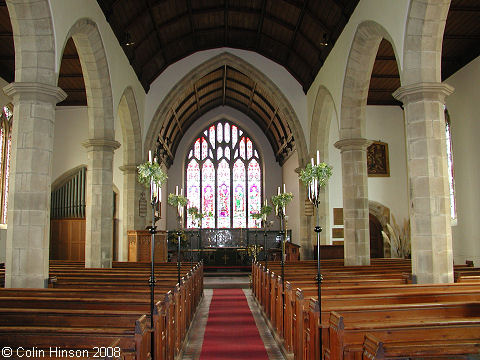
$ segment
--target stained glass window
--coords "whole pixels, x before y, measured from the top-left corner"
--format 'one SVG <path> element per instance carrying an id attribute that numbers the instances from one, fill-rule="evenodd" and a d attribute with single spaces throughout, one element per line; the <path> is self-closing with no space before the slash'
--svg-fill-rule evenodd
<path id="1" fill-rule="evenodd" d="M 0 213 L 1 217 L 1 223 L 6 224 L 7 218 L 8 193 L 9 185 L 9 170 L 10 164 L 11 142 L 11 133 L 13 117 L 12 108 L 11 104 L 2 108 L 0 131 L 0 177 L 1 181 L 0 185 L 1 205 Z"/>
<path id="2" fill-rule="evenodd" d="M 194 206 L 198 207 L 204 215 L 202 223 L 202 228 L 258 228 L 260 224 L 251 217 L 253 213 L 259 211 L 262 203 L 262 163 L 255 144 L 245 131 L 226 121 L 219 121 L 202 131 L 198 137 L 193 141 L 191 148 L 187 150 L 185 185 L 189 202 L 189 207 Z M 186 224 L 188 228 L 197 227 L 188 216 Z"/>
<path id="3" fill-rule="evenodd" d="M 450 201 L 451 219 L 455 224 L 457 217 L 456 211 L 455 188 L 454 174 L 453 157 L 453 152 L 451 134 L 451 128 L 450 117 L 447 109 L 445 107 L 445 123 L 446 137 L 447 157 L 447 161 L 449 180 L 449 189 Z"/>

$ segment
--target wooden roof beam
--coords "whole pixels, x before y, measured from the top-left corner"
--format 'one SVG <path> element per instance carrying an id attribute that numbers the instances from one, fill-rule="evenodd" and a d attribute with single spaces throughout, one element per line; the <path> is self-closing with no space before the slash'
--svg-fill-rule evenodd
<path id="1" fill-rule="evenodd" d="M 246 116 L 247 114 L 248 116 L 251 109 L 251 106 L 253 102 L 253 98 L 255 94 L 256 86 L 257 88 L 257 83 L 255 82 L 253 87 L 251 91 L 249 102 L 248 104 Z"/>
<path id="2" fill-rule="evenodd" d="M 174 108 L 171 108 L 172 111 L 176 122 L 176 124 L 180 131 L 183 136 L 184 134 L 184 133 L 181 126 L 177 113 Z"/>
<path id="3" fill-rule="evenodd" d="M 197 112 L 200 112 L 200 108 L 198 92 L 196 84 L 192 85 L 194 86 L 194 90 L 196 103 L 197 107 Z"/>
<path id="4" fill-rule="evenodd" d="M 258 48 L 259 49 L 262 31 L 264 18 L 265 18 L 266 8 L 266 4 L 267 0 L 262 0 L 262 5 L 260 17 L 259 22 L 257 27 L 256 44 L 255 48 L 256 48 L 258 52 Z"/>
<path id="5" fill-rule="evenodd" d="M 292 133 L 283 143 L 279 148 L 277 151 L 275 155 L 278 156 L 279 156 L 288 145 L 293 138 L 293 137 Z"/>
<path id="6" fill-rule="evenodd" d="M 301 24 L 302 24 L 305 13 L 308 6 L 308 1 L 310 0 L 305 0 L 300 14 L 297 20 L 296 25 L 294 30 L 294 34 L 291 41 L 289 46 L 289 50 L 286 57 L 284 66 L 287 66 L 291 55 L 293 51 L 293 47 L 295 43 Z"/>
<path id="7" fill-rule="evenodd" d="M 269 123 L 265 131 L 266 133 L 269 130 L 278 111 L 279 107 L 277 106 L 273 114 L 270 119 Z"/>
<path id="8" fill-rule="evenodd" d="M 227 75 L 226 77 L 227 69 L 227 65 L 224 65 L 223 78 L 223 97 L 222 102 L 223 106 L 225 105 L 226 93 L 226 81 Z"/>

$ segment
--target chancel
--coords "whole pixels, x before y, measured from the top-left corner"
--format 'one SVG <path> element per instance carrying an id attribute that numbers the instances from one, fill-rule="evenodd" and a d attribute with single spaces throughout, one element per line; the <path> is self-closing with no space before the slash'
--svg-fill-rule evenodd
<path id="1" fill-rule="evenodd" d="M 150 360 L 197 359 L 318 359 L 477 358 L 480 339 L 480 237 L 478 176 L 480 143 L 476 137 L 480 74 L 480 5 L 477 0 L 162 0 L 0 0 L 0 106 L 0 350 L 2 358 L 56 358 L 48 349 L 61 349 L 82 359 Z"/>

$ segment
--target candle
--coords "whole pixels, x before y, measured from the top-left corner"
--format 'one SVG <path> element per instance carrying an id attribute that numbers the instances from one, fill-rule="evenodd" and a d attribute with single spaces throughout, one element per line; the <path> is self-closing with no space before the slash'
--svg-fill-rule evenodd
<path id="1" fill-rule="evenodd" d="M 150 149 L 149 151 L 149 161 L 151 164 L 152 160 L 152 153 Z"/>
<path id="2" fill-rule="evenodd" d="M 278 187 L 278 195 L 280 195 L 280 187 Z"/>
<path id="3" fill-rule="evenodd" d="M 283 184 L 283 193 L 287 192 L 286 191 L 286 186 L 287 185 Z"/>
<path id="4" fill-rule="evenodd" d="M 176 195 L 178 195 L 178 186 L 176 186 Z"/>
<path id="5" fill-rule="evenodd" d="M 183 196 L 183 188 L 181 188 L 181 196 Z"/>
<path id="6" fill-rule="evenodd" d="M 311 165 L 314 166 L 314 160 L 312 156 L 311 161 Z"/>
<path id="7" fill-rule="evenodd" d="M 161 187 L 159 187 L 158 192 L 158 197 L 160 203 L 161 201 L 161 195 L 162 191 L 161 193 Z"/>
<path id="8" fill-rule="evenodd" d="M 318 151 L 317 149 L 317 165 L 321 164 L 320 163 L 319 149 Z"/>

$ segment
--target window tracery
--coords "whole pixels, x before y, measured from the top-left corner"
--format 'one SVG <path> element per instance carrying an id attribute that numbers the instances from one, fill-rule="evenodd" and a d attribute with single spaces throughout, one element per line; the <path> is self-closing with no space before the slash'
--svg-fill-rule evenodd
<path id="1" fill-rule="evenodd" d="M 262 178 L 261 161 L 258 150 L 249 136 L 239 127 L 227 121 L 220 121 L 208 127 L 195 139 L 187 154 L 185 170 L 186 174 L 186 195 L 189 201 L 188 207 L 196 206 L 203 213 L 202 228 L 256 228 L 260 227 L 259 221 L 252 218 L 253 213 L 260 211 L 262 200 Z M 190 215 L 187 215 L 187 228 L 196 227 Z"/>

